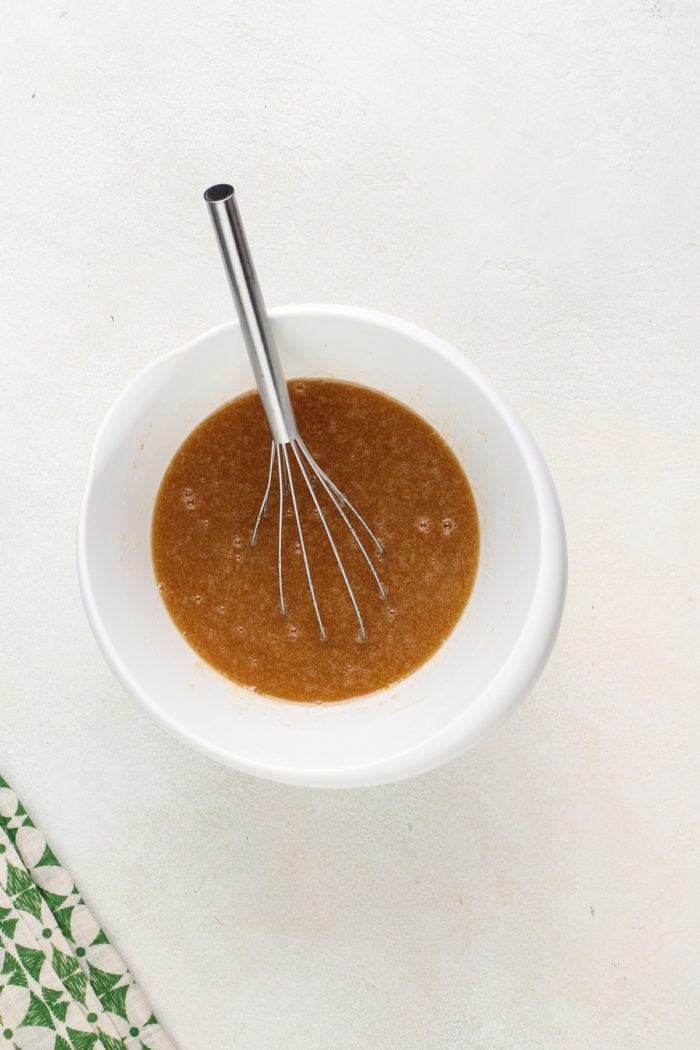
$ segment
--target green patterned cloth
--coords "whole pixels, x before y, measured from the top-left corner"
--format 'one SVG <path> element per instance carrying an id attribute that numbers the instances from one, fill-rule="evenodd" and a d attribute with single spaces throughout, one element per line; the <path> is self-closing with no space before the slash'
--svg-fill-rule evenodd
<path id="1" fill-rule="evenodd" d="M 0 776 L 0 1050 L 174 1050 L 137 985 L 84 902 L 68 873 L 63 869 L 8 784 Z"/>

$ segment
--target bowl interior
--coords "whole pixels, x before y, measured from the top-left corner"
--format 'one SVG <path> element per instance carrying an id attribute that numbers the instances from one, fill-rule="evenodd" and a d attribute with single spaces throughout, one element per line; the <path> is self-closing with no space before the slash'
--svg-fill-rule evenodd
<path id="1" fill-rule="evenodd" d="M 251 371 L 238 327 L 230 324 L 160 359 L 135 378 L 115 402 L 97 437 L 79 527 L 79 572 L 87 613 L 103 651 L 123 684 L 177 734 L 238 769 L 293 783 L 350 785 L 382 782 L 421 771 L 465 749 L 522 697 L 543 665 L 556 632 L 563 593 L 563 537 L 556 498 L 540 455 L 517 418 L 462 356 L 438 339 L 393 319 L 343 308 L 293 308 L 273 313 L 273 324 L 287 377 L 332 377 L 366 384 L 402 400 L 432 423 L 454 449 L 472 484 L 480 517 L 481 558 L 473 594 L 454 632 L 436 655 L 408 679 L 370 696 L 334 705 L 296 705 L 250 693 L 221 676 L 197 657 L 173 625 L 156 589 L 150 554 L 150 526 L 155 497 L 165 469 L 180 443 L 205 416 L 252 385 Z"/>

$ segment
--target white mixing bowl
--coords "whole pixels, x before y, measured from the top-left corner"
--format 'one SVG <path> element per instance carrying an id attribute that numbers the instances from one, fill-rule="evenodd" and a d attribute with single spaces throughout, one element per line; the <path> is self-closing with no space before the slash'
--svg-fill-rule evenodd
<path id="1" fill-rule="evenodd" d="M 253 384 L 240 329 L 231 323 L 153 362 L 126 387 L 109 411 L 97 435 L 79 520 L 78 571 L 87 616 L 103 653 L 125 688 L 175 734 L 219 761 L 249 773 L 290 784 L 344 787 L 385 783 L 418 774 L 451 759 L 475 743 L 528 693 L 549 656 L 560 621 L 566 585 L 565 535 L 558 500 L 542 456 L 519 418 L 464 355 L 437 337 L 392 317 L 347 306 L 299 306 L 272 311 L 273 325 L 287 377 L 316 376 L 355 381 L 395 396 L 427 419 L 451 445 L 471 481 L 481 522 L 481 559 L 472 596 L 452 634 L 435 656 L 404 681 L 369 696 L 325 706 L 290 703 L 254 694 L 229 681 L 199 659 L 173 625 L 157 590 L 151 561 L 150 530 L 155 497 L 165 469 L 181 442 L 204 417 Z"/>

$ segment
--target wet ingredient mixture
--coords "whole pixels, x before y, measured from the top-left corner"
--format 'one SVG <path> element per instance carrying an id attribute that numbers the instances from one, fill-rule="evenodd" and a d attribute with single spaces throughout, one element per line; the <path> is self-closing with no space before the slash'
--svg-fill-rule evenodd
<path id="1" fill-rule="evenodd" d="M 281 616 L 277 575 L 277 498 L 274 489 L 254 547 L 250 538 L 266 483 L 271 439 L 258 394 L 250 391 L 214 412 L 191 433 L 170 463 L 157 496 L 152 525 L 152 553 L 156 581 L 172 619 L 191 647 L 218 671 L 250 689 L 276 697 L 308 702 L 335 701 L 370 693 L 409 675 L 435 652 L 453 629 L 472 591 L 479 555 L 478 514 L 470 486 L 454 454 L 429 424 L 405 406 L 373 390 L 341 381 L 294 380 L 288 385 L 300 432 L 313 457 L 364 516 L 385 550 L 372 556 L 387 594 L 382 601 L 372 575 L 334 508 L 323 506 L 363 616 L 367 637 L 364 642 L 348 595 L 308 493 L 298 486 L 298 500 L 311 569 L 328 639 L 321 638 L 307 584 L 290 502 L 282 533 L 287 615 Z"/>

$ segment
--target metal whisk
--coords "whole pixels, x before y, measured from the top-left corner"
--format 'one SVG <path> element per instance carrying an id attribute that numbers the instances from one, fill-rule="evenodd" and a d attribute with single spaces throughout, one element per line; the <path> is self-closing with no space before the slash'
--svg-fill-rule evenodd
<path id="1" fill-rule="evenodd" d="M 309 590 L 322 639 L 327 637 L 313 580 L 300 514 L 292 467 L 296 465 L 326 535 L 355 612 L 362 638 L 366 640 L 366 632 L 359 606 L 316 490 L 320 485 L 350 533 L 376 581 L 381 598 L 385 597 L 384 587 L 355 526 L 360 525 L 380 555 L 384 550 L 365 520 L 317 463 L 300 437 L 282 368 L 235 199 L 233 187 L 227 184 L 218 184 L 207 189 L 204 194 L 210 213 L 256 382 L 272 437 L 267 483 L 250 541 L 254 546 L 260 524 L 267 508 L 276 473 L 279 491 L 278 540 L 278 582 L 281 614 L 286 614 L 283 575 L 282 542 L 285 499 L 290 497 Z"/>

